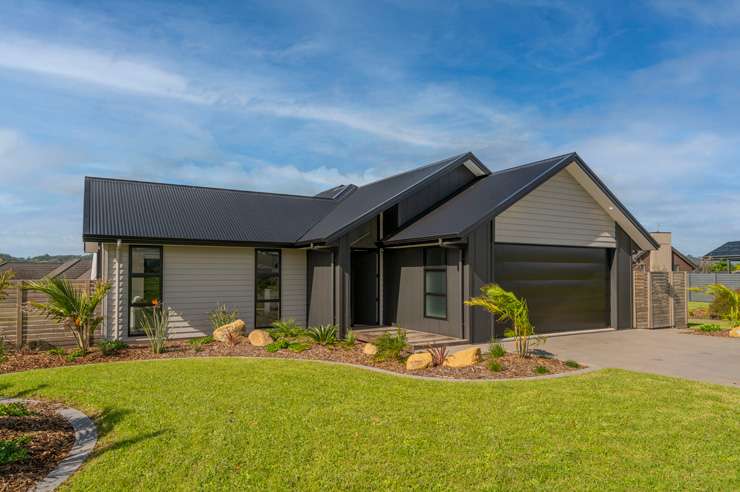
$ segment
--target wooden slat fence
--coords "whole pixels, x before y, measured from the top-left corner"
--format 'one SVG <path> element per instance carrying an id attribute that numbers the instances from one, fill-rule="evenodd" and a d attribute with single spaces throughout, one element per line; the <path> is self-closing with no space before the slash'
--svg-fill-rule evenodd
<path id="1" fill-rule="evenodd" d="M 675 327 L 680 328 L 686 328 L 688 319 L 688 274 L 684 272 L 643 272 L 635 271 L 633 275 L 633 327 L 646 329 Z"/>
<path id="2" fill-rule="evenodd" d="M 38 313 L 29 306 L 28 302 L 46 302 L 46 295 L 29 291 L 23 289 L 24 281 L 14 281 L 5 292 L 6 298 L 0 302 L 0 336 L 6 343 L 11 344 L 18 348 L 37 342 L 46 342 L 52 345 L 64 347 L 76 345 L 72 332 L 62 326 Z M 72 284 L 75 288 L 90 291 L 94 288 L 94 282 L 89 280 L 73 280 Z M 96 338 L 101 334 L 97 332 Z"/>

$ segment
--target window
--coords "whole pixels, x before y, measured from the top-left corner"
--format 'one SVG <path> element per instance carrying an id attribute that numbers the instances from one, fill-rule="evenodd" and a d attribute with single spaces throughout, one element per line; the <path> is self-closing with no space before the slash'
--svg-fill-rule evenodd
<path id="1" fill-rule="evenodd" d="M 140 325 L 145 313 L 152 310 L 153 306 L 162 302 L 162 248 L 154 246 L 131 246 L 129 252 L 129 336 L 137 336 L 145 334 Z"/>
<path id="2" fill-rule="evenodd" d="M 265 250 L 257 249 L 256 254 L 255 293 L 255 327 L 260 328 L 268 327 L 275 321 L 280 320 L 280 296 L 281 258 L 279 250 Z"/>
<path id="3" fill-rule="evenodd" d="M 428 318 L 447 319 L 447 265 L 446 250 L 442 248 L 426 248 L 424 251 L 424 316 Z"/>

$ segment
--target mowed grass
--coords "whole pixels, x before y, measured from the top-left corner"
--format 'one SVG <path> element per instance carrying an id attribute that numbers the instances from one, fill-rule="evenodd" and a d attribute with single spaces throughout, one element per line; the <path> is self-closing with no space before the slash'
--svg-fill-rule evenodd
<path id="1" fill-rule="evenodd" d="M 694 328 L 703 324 L 717 324 L 723 329 L 730 329 L 730 322 L 724 319 L 696 318 L 690 317 L 687 327 Z M 696 309 L 704 309 L 708 311 L 710 303 L 709 302 L 695 301 L 688 301 L 688 309 L 689 313 Z"/>
<path id="2" fill-rule="evenodd" d="M 66 486 L 76 490 L 528 490 L 740 490 L 740 390 L 618 370 L 604 370 L 569 378 L 498 383 L 458 383 L 414 380 L 357 369 L 303 361 L 212 358 L 133 362 L 69 367 L 0 376 L 0 395 L 61 400 L 96 416 L 101 434 L 97 452 Z"/>

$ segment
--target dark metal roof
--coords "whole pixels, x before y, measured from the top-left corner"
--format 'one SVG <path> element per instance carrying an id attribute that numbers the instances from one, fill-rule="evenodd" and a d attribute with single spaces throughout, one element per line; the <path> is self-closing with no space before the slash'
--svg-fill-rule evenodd
<path id="1" fill-rule="evenodd" d="M 62 264 L 48 274 L 48 277 L 60 277 L 73 280 L 78 279 L 89 279 L 92 266 L 92 257 L 83 257 L 67 261 Z"/>
<path id="2" fill-rule="evenodd" d="M 86 177 L 85 184 L 83 228 L 83 239 L 89 241 L 109 239 L 136 240 L 156 240 L 189 243 L 216 243 L 293 244 L 311 227 L 341 202 L 324 198 L 233 190 L 102 178 Z"/>
<path id="3" fill-rule="evenodd" d="M 377 181 L 360 187 L 343 199 L 341 203 L 308 231 L 301 239 L 301 243 L 329 241 L 339 236 L 354 226 L 370 218 L 397 203 L 406 196 L 435 177 L 462 165 L 470 158 L 485 173 L 490 172 L 477 159 L 472 153 L 465 153 Z"/>
<path id="4" fill-rule="evenodd" d="M 732 241 L 726 243 L 719 247 L 711 251 L 704 256 L 708 258 L 720 259 L 729 258 L 735 259 L 736 258 L 740 258 L 740 241 Z"/>
<path id="5" fill-rule="evenodd" d="M 340 197 L 357 189 L 357 186 L 351 184 L 349 185 L 339 185 L 335 187 L 325 190 L 313 196 L 319 198 L 325 198 L 336 199 Z"/>
<path id="6" fill-rule="evenodd" d="M 386 244 L 417 242 L 423 240 L 464 236 L 485 221 L 500 213 L 571 163 L 576 162 L 634 226 L 643 234 L 650 244 L 657 248 L 658 244 L 580 158 L 576 152 L 566 154 L 499 171 L 481 179 L 466 190 L 422 217 L 387 240 Z"/>

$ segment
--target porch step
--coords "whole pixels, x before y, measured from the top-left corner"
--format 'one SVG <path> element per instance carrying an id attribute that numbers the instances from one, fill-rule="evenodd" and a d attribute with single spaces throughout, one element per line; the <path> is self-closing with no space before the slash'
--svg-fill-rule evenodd
<path id="1" fill-rule="evenodd" d="M 464 339 L 442 335 L 414 330 L 406 330 L 408 343 L 412 351 L 422 350 L 431 347 L 461 345 L 469 343 Z M 358 340 L 362 342 L 372 342 L 377 338 L 388 332 L 394 332 L 398 329 L 395 327 L 379 327 L 377 328 L 354 329 L 354 333 Z"/>

